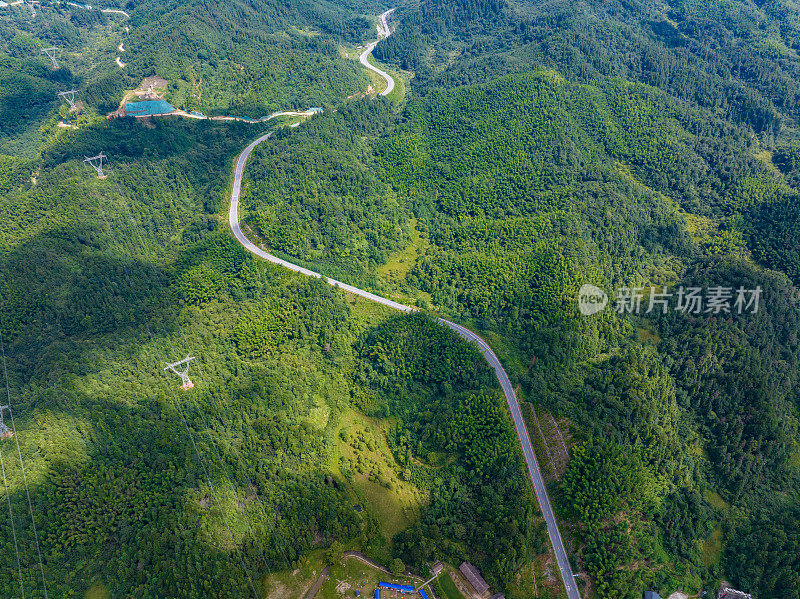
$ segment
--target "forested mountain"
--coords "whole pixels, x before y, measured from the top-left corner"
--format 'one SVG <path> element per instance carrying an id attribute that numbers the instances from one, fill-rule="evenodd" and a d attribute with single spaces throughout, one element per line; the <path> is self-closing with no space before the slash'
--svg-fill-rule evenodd
<path id="1" fill-rule="evenodd" d="M 798 249 L 795 89 L 798 81 L 792 6 L 746 4 L 658 6 L 602 3 L 431 2 L 399 9 L 397 31 L 379 45 L 377 55 L 416 72 L 412 97 L 394 130 L 348 149 L 370 167 L 362 173 L 341 168 L 335 176 L 313 166 L 314 193 L 327 207 L 349 199 L 370 171 L 384 173 L 396 195 L 379 187 L 355 205 L 382 207 L 342 221 L 340 211 L 307 213 L 308 200 L 292 205 L 295 195 L 258 190 L 251 200 L 252 222 L 268 245 L 292 257 L 314 256 L 384 293 L 397 293 L 502 337 L 513 345 L 520 377 L 532 401 L 571 420 L 583 445 L 576 449 L 562 484 L 553 486 L 567 520 L 575 520 L 579 560 L 592 581 L 586 592 L 604 597 L 636 597 L 646 588 L 700 590 L 723 575 L 763 598 L 797 577 L 795 562 L 781 559 L 768 575 L 769 558 L 746 536 L 761 505 L 794 504 L 798 487 Z M 574 297 L 584 281 L 612 290 L 628 285 L 648 287 L 762 288 L 763 302 L 757 315 L 708 314 L 696 318 L 677 313 L 639 318 L 609 313 L 590 319 L 577 316 Z M 291 181 L 280 164 L 314 165 L 319 153 L 308 154 L 326 121 L 320 119 L 312 130 L 290 134 L 278 147 L 263 149 L 271 189 Z M 366 247 L 391 249 L 413 263 L 391 276 L 378 255 L 359 259 L 347 246 L 383 227 L 388 233 Z M 274 224 L 304 222 L 313 222 L 314 233 L 296 236 L 312 246 L 287 243 L 279 232 L 301 230 Z M 780 519 L 789 538 L 795 526 Z"/>
<path id="2" fill-rule="evenodd" d="M 465 439 L 430 445 L 449 456 L 445 468 L 428 458 L 401 460 L 401 448 L 419 439 L 412 419 L 388 441 L 398 454 L 370 467 L 385 493 L 398 486 L 432 498 L 420 506 L 424 522 L 449 514 L 453 522 L 426 552 L 461 556 L 457 548 L 469 543 L 490 579 L 499 581 L 510 574 L 489 561 L 493 536 L 477 536 L 472 531 L 508 527 L 519 557 L 501 566 L 510 569 L 543 548 L 543 532 L 530 525 L 532 500 L 496 383 L 477 351 L 426 318 L 400 319 L 345 297 L 324 283 L 300 278 L 249 257 L 217 222 L 227 180 L 218 175 L 253 132 L 248 126 L 157 122 L 149 129 L 129 120 L 101 120 L 50 145 L 35 163 L 9 157 L 2 160 L 2 333 L 12 400 L 50 596 L 63 596 L 97 587 L 118 595 L 206 597 L 252 596 L 251 581 L 259 593 L 271 589 L 270 572 L 292 570 L 306 551 L 332 543 L 354 544 L 387 564 L 392 556 L 379 530 L 380 511 L 352 509 L 371 478 L 364 478 L 365 463 L 341 456 L 341 446 L 368 417 L 388 422 L 389 415 L 416 414 L 420 402 L 435 403 L 458 419 L 460 432 L 480 427 L 495 452 L 485 454 Z M 14 520 L 0 519 L 3 542 L 2 593 L 10 598 L 19 588 L 17 569 L 21 568 L 26 596 L 43 596 L 34 534 L 21 469 L 8 441 L 2 446 Z M 176 389 L 179 379 L 162 371 L 166 363 L 183 357 L 188 350 L 199 359 L 192 367 L 192 396 Z M 81 162 L 82 153 L 99 145 L 112 157 L 105 180 L 95 179 Z M 484 482 L 500 471 L 508 486 L 501 499 Z M 438 477 L 471 490 L 467 496 L 443 494 Z M 480 516 L 490 503 L 497 512 L 491 522 Z M 21 557 L 18 567 L 11 536 L 16 535 Z M 392 399 L 385 406 L 369 401 L 372 396 Z M 40 170 L 35 185 L 29 178 L 33 166 Z"/>
<path id="3" fill-rule="evenodd" d="M 778 1 L 761 4 L 741 1 L 675 2 L 540 2 L 495 0 L 466 2 L 442 0 L 427 0 L 405 12 L 398 32 L 380 44 L 375 53 L 380 58 L 399 61 L 423 74 L 419 84 L 449 85 L 480 82 L 503 73 L 527 69 L 536 65 L 554 68 L 572 80 L 586 82 L 600 78 L 617 76 L 659 87 L 674 96 L 704 106 L 737 122 L 745 122 L 758 132 L 778 133 L 783 118 L 796 124 L 800 73 L 800 30 L 795 3 Z"/>
<path id="4" fill-rule="evenodd" d="M 190 2 L 135 2 L 131 21 L 133 27 L 127 47 L 135 51 L 128 63 L 129 73 L 135 79 L 157 74 L 171 81 L 180 106 L 205 112 L 262 116 L 278 109 L 303 108 L 340 100 L 363 89 L 365 78 L 353 62 L 342 58 L 337 42 L 360 43 L 365 35 L 371 35 L 371 23 L 351 9 L 327 2 L 284 2 L 264 0 L 255 3 L 239 1 L 221 3 L 208 0 L 198 0 Z"/>
<path id="5" fill-rule="evenodd" d="M 44 596 L 38 555 L 51 596 L 303 596 L 322 566 L 348 548 L 424 575 L 433 560 L 476 563 L 492 587 L 515 599 L 560 596 L 550 550 L 502 396 L 480 352 L 432 320 L 441 315 L 480 331 L 499 355 L 519 393 L 583 598 L 635 599 L 645 590 L 711 594 L 725 578 L 760 599 L 798 596 L 797 515 L 800 504 L 800 125 L 800 9 L 792 2 L 422 0 L 398 6 L 375 57 L 414 74 L 402 102 L 362 98 L 368 84 L 352 49 L 374 36 L 374 15 L 388 7 L 353 1 L 133 1 L 115 4 L 131 17 L 64 5 L 0 8 L 0 329 L 25 479 L 14 440 L 0 440 L 12 519 L 0 518 L 0 595 Z M 185 119 L 104 119 L 128 91 L 152 74 L 167 78 L 166 98 L 183 109 L 258 117 L 277 109 L 325 105 L 326 111 L 295 128 L 281 125 L 251 156 L 244 178 L 241 216 L 247 237 L 276 254 L 338 279 L 422 308 L 415 316 L 399 316 L 246 255 L 227 230 L 228 189 L 234 156 L 267 126 Z M 579 312 L 575 297 L 586 282 L 609 294 L 609 308 L 588 317 Z M 183 392 L 164 366 L 189 354 L 193 389 Z M 102 149 L 111 159 L 100 180 L 81 161 Z M 53 96 L 71 86 L 85 105 L 70 113 Z M 686 289 L 704 293 L 701 310 L 676 309 Z M 60 45 L 62 69 L 52 70 L 39 50 Z M 625 309 L 623 289 L 641 290 L 641 310 Z M 759 289 L 758 308 L 737 309 L 734 299 Z M 708 303 L 713 288 L 729 293 L 727 310 Z M 669 310 L 652 303 L 659 293 L 672 293 Z"/>
<path id="6" fill-rule="evenodd" d="M 170 81 L 166 96 L 176 107 L 214 114 L 231 114 L 259 117 L 280 109 L 317 106 L 341 100 L 365 88 L 366 76 L 340 53 L 340 43 L 357 44 L 372 33 L 373 24 L 363 14 L 375 8 L 368 2 L 218 2 L 197 0 L 189 2 L 129 2 L 118 5 L 131 16 L 101 11 L 96 7 L 44 2 L 34 17 L 27 5 L 15 5 L 0 12 L 1 110 L 25 110 L 29 119 L 55 105 L 55 91 L 77 88 L 81 101 L 105 114 L 119 107 L 125 89 L 135 89 L 144 78 L 157 75 Z M 49 61 L 41 52 L 42 48 L 58 46 L 60 70 L 48 73 Z M 2 129 L 18 125 L 18 119 L 3 119 Z M 38 75 L 58 85 L 46 84 L 34 78 Z M 119 57 L 124 68 L 114 62 Z"/>
<path id="7" fill-rule="evenodd" d="M 259 129 L 245 124 L 105 119 L 100 112 L 117 101 L 119 91 L 158 69 L 183 69 L 182 54 L 168 51 L 171 40 L 153 37 L 154 54 L 136 51 L 133 32 L 152 35 L 156 28 L 181 37 L 212 5 L 173 5 L 173 11 L 194 10 L 177 24 L 169 5 L 121 6 L 132 14 L 130 37 L 109 16 L 77 8 L 44 6 L 32 21 L 16 7 L 5 22 L 7 57 L 2 78 L 5 154 L 0 157 L 2 336 L 16 437 L 1 442 L 10 517 L 0 519 L 3 553 L 0 580 L 3 596 L 43 597 L 46 583 L 49 595 L 231 597 L 273 592 L 281 584 L 272 577 L 297 570 L 331 544 L 361 549 L 382 563 L 435 555 L 456 563 L 466 549 L 492 583 L 506 586 L 520 563 L 545 552 L 545 534 L 533 520 L 533 502 L 497 385 L 477 351 L 425 317 L 404 320 L 343 296 L 322 282 L 304 280 L 250 258 L 219 225 L 232 158 Z M 336 130 L 320 125 L 323 141 L 331 146 L 381 131 L 394 120 L 390 103 L 361 101 L 331 114 L 342 121 Z M 277 48 L 281 20 L 323 20 L 324 13 L 277 5 L 275 26 L 230 13 L 232 30 L 254 27 L 253 35 L 220 32 L 217 42 L 226 48 Z M 432 443 L 424 456 L 417 450 L 426 422 L 412 418 L 422 404 L 458 419 L 459 440 Z M 83 58 L 105 56 L 110 67 L 91 72 L 69 48 L 58 56 L 64 67 L 53 71 L 38 51 L 51 43 L 80 47 Z M 333 46 L 366 37 L 372 24 L 359 22 L 308 37 Z M 163 367 L 186 353 L 198 356 L 191 368 L 192 396 L 176 389 L 180 381 Z M 332 60 L 307 63 L 315 80 L 349 84 Z M 75 86 L 83 103 L 78 114 L 56 107 L 55 92 Z M 414 498 L 387 532 L 380 504 Z M 101 150 L 109 157 L 106 179 L 96 179 L 82 159 Z M 357 85 L 340 93 L 321 83 L 327 101 L 367 86 L 361 75 L 342 59 Z M 417 544 L 420 527 L 446 517 L 450 525 Z M 513 553 L 500 562 L 491 555 L 500 529 Z M 113 46 L 124 39 L 126 71 L 115 72 Z M 287 61 L 302 60 L 304 49 L 280 39 Z M 371 259 L 380 264 L 405 237 L 400 233 Z M 314 85 L 292 79 L 290 94 L 314 94 Z M 371 174 L 364 183 L 382 197 L 390 188 Z M 395 227 L 407 227 L 402 211 L 383 209 Z M 360 441 L 365 438 L 383 443 L 383 453 L 367 450 Z M 500 474 L 506 482 L 499 496 L 487 483 Z M 232 102 L 246 102 L 247 87 L 231 92 Z M 276 106 L 260 90 L 258 111 Z M 284 94 L 290 85 L 270 83 L 267 93 Z M 332 160 L 327 169 L 335 174 L 348 162 Z M 478 433 L 488 452 L 469 441 Z M 56 25 L 66 34 L 58 40 L 50 34 Z M 369 401 L 370 396 L 387 399 L 385 406 Z"/>

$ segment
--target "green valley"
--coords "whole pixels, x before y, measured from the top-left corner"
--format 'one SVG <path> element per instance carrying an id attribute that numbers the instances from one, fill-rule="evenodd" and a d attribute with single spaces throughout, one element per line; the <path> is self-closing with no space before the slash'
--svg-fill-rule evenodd
<path id="1" fill-rule="evenodd" d="M 0 430 L 0 595 L 7 597 L 370 598 L 379 581 L 415 585 L 434 575 L 427 595 L 457 599 L 482 592 L 466 561 L 486 580 L 485 597 L 635 599 L 644 595 L 713 597 L 727 583 L 757 599 L 798 598 L 800 371 L 800 8 L 787 0 L 753 4 L 736 0 L 644 1 L 422 0 L 393 7 L 357 0 L 132 1 L 94 6 L 45 1 L 0 6 L 0 346 L 4 372 Z M 168 102 L 174 115 L 135 117 L 117 109 L 133 100 Z M 103 177 L 84 162 L 103 153 Z M 184 379 L 166 366 L 188 359 Z M 76 107 L 56 94 L 75 89 Z M 56 47 L 57 69 L 42 50 Z M 292 115 L 258 121 L 280 110 Z"/>

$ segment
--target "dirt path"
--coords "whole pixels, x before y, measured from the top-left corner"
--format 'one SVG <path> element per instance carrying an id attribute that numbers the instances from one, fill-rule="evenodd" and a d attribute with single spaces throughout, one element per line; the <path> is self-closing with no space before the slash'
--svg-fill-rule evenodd
<path id="1" fill-rule="evenodd" d="M 329 576 L 329 566 L 326 566 L 322 571 L 319 576 L 317 580 L 314 584 L 305 595 L 304 599 L 313 599 L 319 591 L 322 586 Z"/>
<path id="2" fill-rule="evenodd" d="M 393 576 L 389 569 L 372 560 L 359 551 L 347 551 L 342 556 L 342 560 L 355 559 L 390 576 Z M 305 595 L 304 599 L 313 599 L 319 591 L 324 583 L 329 578 L 330 572 L 330 567 L 326 566 L 320 574 L 317 580 Z M 405 572 L 404 576 L 420 582 L 425 582 L 424 578 Z M 437 597 L 429 585 L 427 585 L 427 593 L 431 599 L 437 599 Z"/>

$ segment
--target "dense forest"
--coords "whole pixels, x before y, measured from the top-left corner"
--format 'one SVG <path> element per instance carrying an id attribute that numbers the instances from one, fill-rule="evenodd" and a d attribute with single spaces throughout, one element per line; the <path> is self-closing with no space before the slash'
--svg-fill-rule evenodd
<path id="1" fill-rule="evenodd" d="M 544 534 L 531 524 L 531 499 L 519 501 L 527 491 L 513 433 L 494 380 L 478 352 L 425 317 L 387 319 L 387 314 L 358 304 L 322 282 L 303 279 L 249 257 L 218 223 L 227 181 L 215 175 L 253 133 L 247 126 L 157 122 L 149 130 L 130 120 L 101 121 L 50 144 L 36 162 L 41 172 L 33 185 L 29 174 L 34 162 L 3 158 L 2 249 L 3 343 L 7 358 L 10 395 L 34 509 L 36 535 L 30 519 L 21 469 L 8 441 L 2 446 L 15 525 L 3 518 L 3 595 L 12 597 L 18 587 L 16 570 L 21 568 L 26 596 L 41 596 L 37 550 L 41 550 L 49 593 L 63 597 L 97 583 L 118 595 L 205 597 L 246 596 L 269 587 L 269 572 L 291 569 L 306 550 L 336 542 L 361 547 L 388 564 L 387 540 L 376 544 L 378 511 L 355 512 L 354 474 L 336 459 L 343 423 L 353 411 L 389 421 L 390 414 L 413 414 L 421 401 L 450 406 L 463 435 L 474 427 L 490 445 L 483 449 L 464 438 L 425 447 L 415 444 L 423 435 L 398 423 L 391 439 L 393 475 L 425 493 L 443 493 L 438 476 L 452 488 L 469 484 L 470 494 L 437 495 L 421 513 L 420 527 L 447 515 L 453 524 L 432 537 L 424 555 L 445 547 L 454 557 L 467 551 L 499 585 L 526 559 L 544 550 Z M 188 353 L 197 356 L 191 395 L 177 389 L 178 379 L 163 372 L 164 365 Z M 79 160 L 85 150 L 100 144 L 111 157 L 107 179 L 97 180 Z M 491 557 L 495 527 L 512 527 L 517 552 L 496 563 Z M 496 520 L 486 521 L 479 515 L 499 497 L 482 481 L 500 471 L 508 476 Z M 397 541 L 396 551 L 412 565 L 422 547 Z M 445 471 L 428 459 L 434 448 L 452 456 Z M 398 389 L 390 404 L 372 405 L 366 397 L 388 397 L 386 384 Z M 18 539 L 19 565 L 11 536 Z M 409 427 L 436 425 L 418 420 Z"/>
<path id="2" fill-rule="evenodd" d="M 126 68 L 135 81 L 155 73 L 170 81 L 171 99 L 182 108 L 213 114 L 230 114 L 259 117 L 280 109 L 305 108 L 335 102 L 364 89 L 366 78 L 353 62 L 340 55 L 339 42 L 360 43 L 363 37 L 371 34 L 370 23 L 353 10 L 333 6 L 327 2 L 279 2 L 267 0 L 254 3 L 237 1 L 222 3 L 201 0 L 181 3 L 145 2 L 136 5 L 131 22 L 132 29 L 127 46 L 133 52 Z"/>
<path id="3" fill-rule="evenodd" d="M 424 0 L 399 6 L 391 19 L 396 31 L 376 48 L 377 59 L 414 73 L 405 101 L 362 98 L 369 80 L 346 52 L 374 36 L 374 16 L 387 7 L 361 2 L 233 2 L 133 0 L 115 5 L 131 17 L 61 5 L 0 9 L 0 339 L 18 440 L 1 441 L 10 518 L 0 518 L 2 596 L 43 596 L 71 596 L 98 589 L 113 596 L 243 597 L 269 595 L 279 574 L 302 570 L 310 556 L 356 548 L 382 563 L 424 574 L 434 559 L 475 562 L 491 585 L 513 599 L 556 594 L 540 577 L 550 549 L 501 392 L 481 353 L 433 320 L 439 314 L 472 327 L 494 346 L 525 403 L 563 424 L 569 458 L 548 484 L 583 597 L 635 599 L 646 589 L 695 595 L 726 580 L 760 598 L 798 597 L 797 543 L 800 484 L 800 130 L 798 126 L 800 12 L 791 2 L 534 2 L 530 0 Z M 238 246 L 225 225 L 232 159 L 266 125 L 103 118 L 142 78 L 157 74 L 169 80 L 166 97 L 181 108 L 256 116 L 281 108 L 327 108 L 297 128 L 282 127 L 253 153 L 244 178 L 242 218 L 248 237 L 278 255 L 423 310 L 403 317 L 254 259 Z M 580 315 L 575 298 L 584 282 L 597 285 L 610 295 L 609 309 L 591 316 Z M 193 389 L 184 393 L 164 366 L 189 354 Z M 110 157 L 106 179 L 98 179 L 81 161 L 101 149 Z M 73 113 L 54 99 L 57 90 L 78 88 L 84 105 Z M 704 293 L 699 310 L 677 309 L 686 289 Z M 640 290 L 641 311 L 624 310 L 622 288 Z M 51 69 L 40 48 L 60 45 L 62 68 Z M 759 305 L 736 310 L 736 290 L 758 294 Z M 554 444 L 535 425 L 530 432 L 538 451 Z M 728 304 L 709 304 L 713 289 L 728 294 Z M 652 302 L 660 294 L 673 300 L 665 311 Z M 125 68 L 113 62 L 123 41 Z"/>
<path id="4" fill-rule="evenodd" d="M 333 4 L 324 1 L 286 4 L 266 1 L 260 2 L 128 2 L 120 5 L 131 17 L 65 3 L 43 2 L 34 18 L 28 6 L 12 6 L 0 12 L 0 110 L 3 115 L 0 144 L 11 126 L 16 130 L 9 153 L 19 152 L 21 142 L 33 153 L 35 142 L 30 139 L 41 123 L 33 122 L 57 105 L 55 92 L 77 88 L 81 102 L 106 114 L 118 108 L 126 89 L 135 89 L 144 78 L 157 75 L 169 81 L 166 96 L 175 107 L 207 113 L 260 117 L 281 109 L 305 108 L 339 102 L 366 87 L 367 76 L 341 53 L 342 44 L 357 45 L 372 34 L 373 24 L 363 14 L 374 7 L 368 2 Z M 57 46 L 59 69 L 54 71 L 41 49 Z M 120 58 L 124 69 L 114 61 Z"/>
<path id="5" fill-rule="evenodd" d="M 646 30 L 633 21 L 649 8 L 582 7 L 616 26 L 588 28 L 577 7 L 495 3 L 424 2 L 400 11 L 397 32 L 379 45 L 379 57 L 415 71 L 414 96 L 387 132 L 343 145 L 345 160 L 357 159 L 369 170 L 344 165 L 334 174 L 324 172 L 319 130 L 337 131 L 339 117 L 321 117 L 310 130 L 289 133 L 279 152 L 264 148 L 270 189 L 253 189 L 251 223 L 266 244 L 293 258 L 320 256 L 330 269 L 381 292 L 403 297 L 504 338 L 528 397 L 543 408 L 570 419 L 577 444 L 563 482 L 552 487 L 566 521 L 574 521 L 579 563 L 593 582 L 585 589 L 602 597 L 636 597 L 645 589 L 700 591 L 724 576 L 763 598 L 797 577 L 796 563 L 781 558 L 767 575 L 768 551 L 747 539 L 751 517 L 778 492 L 792 506 L 798 485 L 798 255 L 797 146 L 791 90 L 796 87 L 795 52 L 769 53 L 763 44 L 795 43 L 787 26 L 778 29 L 773 6 L 761 13 L 738 3 L 714 18 L 716 28 L 730 28 L 730 36 L 699 32 L 696 21 L 713 18 L 685 5 L 654 20 Z M 680 313 L 625 316 L 610 312 L 589 319 L 578 317 L 573 298 L 582 282 L 597 283 L 612 293 L 621 287 L 762 289 L 758 314 L 709 314 L 690 318 Z M 377 256 L 353 252 L 351 244 L 392 223 L 400 225 L 368 248 L 396 249 L 387 259 L 402 276 L 393 278 Z M 314 222 L 300 247 L 280 240 L 300 227 L 277 227 L 257 214 L 281 196 L 281 223 Z M 276 195 L 297 179 L 283 165 L 302 163 L 304 192 Z M 352 188 L 373 191 L 357 205 L 371 208 L 352 218 Z M 391 191 L 361 183 L 371 170 L 391 183 Z M 683 44 L 664 43 L 664 21 L 682 32 Z M 743 65 L 763 55 L 775 62 L 755 73 Z M 296 207 L 290 199 L 310 192 L 314 195 Z M 709 67 L 688 67 L 696 53 Z M 319 200 L 333 212 L 307 210 Z"/>

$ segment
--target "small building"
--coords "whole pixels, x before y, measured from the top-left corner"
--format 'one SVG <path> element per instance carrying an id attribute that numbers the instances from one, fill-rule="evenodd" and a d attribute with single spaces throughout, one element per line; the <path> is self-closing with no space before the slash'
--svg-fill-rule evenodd
<path id="1" fill-rule="evenodd" d="M 644 594 L 644 599 L 662 599 L 658 593 L 654 591 L 645 591 Z"/>
<path id="2" fill-rule="evenodd" d="M 416 587 L 409 585 L 404 585 L 392 583 L 378 582 L 378 588 L 384 588 L 390 590 L 399 591 L 403 594 L 409 594 L 416 593 Z"/>
<path id="3" fill-rule="evenodd" d="M 419 593 L 422 598 L 423 599 L 429 599 L 429 597 L 425 591 L 421 588 L 419 589 Z"/>
<path id="4" fill-rule="evenodd" d="M 459 567 L 460 572 L 473 588 L 478 595 L 482 595 L 489 589 L 489 585 L 485 581 L 476 567 L 470 563 L 465 561 Z"/>
<path id="5" fill-rule="evenodd" d="M 443 571 L 444 567 L 441 561 L 436 561 L 431 567 L 431 573 L 433 576 L 437 576 Z"/>
<path id="6" fill-rule="evenodd" d="M 742 591 L 736 590 L 731 587 L 727 584 L 723 583 L 719 590 L 717 594 L 717 599 L 752 599 L 751 595 Z"/>
<path id="7" fill-rule="evenodd" d="M 497 593 L 493 595 L 492 596 L 490 599 L 505 599 L 505 598 L 504 594 L 500 593 Z"/>

